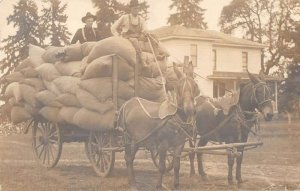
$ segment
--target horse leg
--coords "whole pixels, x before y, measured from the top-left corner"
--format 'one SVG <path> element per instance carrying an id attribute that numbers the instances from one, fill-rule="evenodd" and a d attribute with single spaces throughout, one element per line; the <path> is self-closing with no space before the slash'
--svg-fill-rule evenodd
<path id="1" fill-rule="evenodd" d="M 184 144 L 181 145 L 176 148 L 175 147 L 173 158 L 174 175 L 174 188 L 175 190 L 179 190 L 180 189 L 179 178 L 180 162 L 181 153 L 184 146 Z"/>
<path id="2" fill-rule="evenodd" d="M 168 144 L 167 141 L 163 141 L 162 144 L 161 142 L 158 148 L 159 160 L 159 177 L 158 182 L 156 187 L 158 191 L 159 190 L 162 189 L 163 176 L 165 172 L 166 168 L 165 164 L 166 156 L 168 148 Z"/>
<path id="3" fill-rule="evenodd" d="M 198 172 L 200 176 L 201 174 L 202 179 L 206 181 L 207 180 L 208 180 L 207 174 L 205 173 L 203 165 L 203 154 L 201 153 L 197 153 L 197 158 L 198 168 Z M 199 143 L 198 144 L 199 147 L 204 146 L 206 145 L 208 141 L 205 141 L 200 139 Z"/>
<path id="4" fill-rule="evenodd" d="M 234 162 L 234 157 L 230 155 L 228 155 L 228 181 L 229 185 L 232 185 L 233 183 L 233 178 L 232 174 Z M 232 143 L 232 139 L 228 138 L 230 139 L 227 141 L 226 140 L 226 144 Z"/>
<path id="5" fill-rule="evenodd" d="M 135 156 L 136 153 L 138 149 L 138 147 L 134 146 L 130 145 L 132 144 L 127 144 L 125 147 L 125 158 L 128 174 L 128 180 L 131 187 L 133 189 L 137 190 L 136 187 L 135 176 L 134 174 L 133 163 Z"/>
<path id="6" fill-rule="evenodd" d="M 190 176 L 196 175 L 195 174 L 195 168 L 194 163 L 195 153 L 194 152 L 190 152 L 189 154 L 190 166 Z M 193 148 L 194 146 L 193 142 L 190 140 L 189 143 L 190 148 Z"/>
<path id="7" fill-rule="evenodd" d="M 241 154 L 238 158 L 237 156 L 236 163 L 236 179 L 239 185 L 240 184 L 243 182 L 241 175 L 241 169 L 243 158 L 244 147 L 239 147 L 238 146 L 237 151 L 241 153 Z M 243 143 L 247 142 L 248 136 L 248 132 L 243 132 L 242 135 L 241 142 Z"/>

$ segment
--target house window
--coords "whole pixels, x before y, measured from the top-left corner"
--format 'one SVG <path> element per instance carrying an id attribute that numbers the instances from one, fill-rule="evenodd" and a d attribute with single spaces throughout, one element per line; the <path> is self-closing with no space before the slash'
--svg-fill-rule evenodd
<path id="1" fill-rule="evenodd" d="M 242 52 L 242 68 L 243 72 L 246 72 L 248 67 L 248 53 L 246 52 Z"/>
<path id="2" fill-rule="evenodd" d="M 217 52 L 214 48 L 213 50 L 213 62 L 214 66 L 213 64 L 213 70 L 217 70 Z"/>
<path id="3" fill-rule="evenodd" d="M 191 44 L 190 51 L 190 57 L 193 64 L 193 66 L 197 66 L 197 45 L 195 44 Z"/>
<path id="4" fill-rule="evenodd" d="M 214 81 L 213 84 L 213 97 L 216 98 L 221 97 L 225 95 L 225 83 L 220 82 L 216 81 Z"/>

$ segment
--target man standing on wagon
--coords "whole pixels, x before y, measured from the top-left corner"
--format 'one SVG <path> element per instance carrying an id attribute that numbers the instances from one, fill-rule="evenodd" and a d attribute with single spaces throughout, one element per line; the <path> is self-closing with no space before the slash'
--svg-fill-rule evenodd
<path id="1" fill-rule="evenodd" d="M 102 39 L 97 29 L 93 28 L 93 24 L 95 20 L 96 22 L 96 16 L 91 14 L 89 11 L 83 18 L 82 16 L 82 22 L 85 23 L 85 27 L 83 28 L 78 29 L 73 38 L 71 42 L 71 44 L 75 44 L 78 40 L 81 43 L 93 41 L 98 41 Z"/>

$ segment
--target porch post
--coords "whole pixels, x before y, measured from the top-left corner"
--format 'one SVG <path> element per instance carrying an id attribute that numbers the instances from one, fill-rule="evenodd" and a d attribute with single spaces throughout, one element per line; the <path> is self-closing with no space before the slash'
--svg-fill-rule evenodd
<path id="1" fill-rule="evenodd" d="M 234 80 L 233 83 L 234 88 L 233 86 L 235 92 L 237 89 L 237 80 Z"/>
<path id="2" fill-rule="evenodd" d="M 275 109 L 274 113 L 278 113 L 278 85 L 276 80 L 275 82 Z"/>

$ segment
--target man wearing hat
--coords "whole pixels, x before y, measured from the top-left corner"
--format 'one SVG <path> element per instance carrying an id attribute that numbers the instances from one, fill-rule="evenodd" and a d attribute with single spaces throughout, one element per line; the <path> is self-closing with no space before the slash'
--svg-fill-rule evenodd
<path id="1" fill-rule="evenodd" d="M 144 19 L 139 15 L 140 8 L 138 0 L 131 0 L 129 4 L 130 10 L 130 14 L 128 14 L 124 15 L 117 20 L 111 27 L 111 31 L 114 36 L 122 36 L 126 38 L 137 38 L 146 31 L 146 27 Z"/>
<path id="2" fill-rule="evenodd" d="M 94 28 L 93 27 L 93 23 L 96 19 L 96 16 L 92 15 L 89 11 L 83 18 L 82 16 L 82 22 L 85 23 L 85 27 L 83 28 L 78 29 L 73 38 L 71 42 L 71 44 L 75 44 L 78 40 L 81 43 L 93 41 L 97 41 L 101 40 L 101 37 L 98 31 Z"/>

